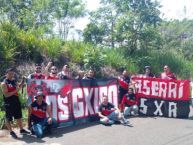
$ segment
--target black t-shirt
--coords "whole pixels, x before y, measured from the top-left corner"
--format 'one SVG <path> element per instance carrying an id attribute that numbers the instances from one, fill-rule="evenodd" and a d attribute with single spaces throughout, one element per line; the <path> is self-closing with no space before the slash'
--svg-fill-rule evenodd
<path id="1" fill-rule="evenodd" d="M 125 105 L 129 107 L 131 106 L 133 106 L 128 103 L 127 104 L 127 100 L 132 100 L 130 101 L 136 102 L 136 95 L 134 93 L 130 95 L 130 94 L 127 93 L 126 96 L 126 101 Z"/>
<path id="2" fill-rule="evenodd" d="M 5 106 L 8 106 L 14 104 L 20 103 L 17 91 L 15 94 L 11 96 L 6 98 L 4 95 L 3 93 L 3 95 Z M 16 90 L 17 85 L 17 81 L 14 79 L 11 81 L 7 79 L 4 79 L 3 81 L 7 86 L 8 92 L 12 92 Z"/>
<path id="3" fill-rule="evenodd" d="M 87 76 L 84 78 L 87 80 L 91 80 L 96 79 L 94 77 L 90 78 L 91 77 Z"/>
<path id="4" fill-rule="evenodd" d="M 143 74 L 142 77 L 145 78 L 153 78 L 154 76 L 154 74 L 150 73 L 149 75 Z"/>
<path id="5" fill-rule="evenodd" d="M 107 116 L 111 114 L 112 112 L 116 110 L 114 105 L 113 104 L 108 102 L 108 103 L 106 107 L 103 103 L 99 105 L 98 112 L 101 112 L 103 114 L 101 115 Z"/>
<path id="6" fill-rule="evenodd" d="M 31 105 L 32 109 L 32 113 L 30 117 L 31 124 L 33 125 L 43 120 L 46 116 L 46 112 L 47 102 L 46 104 L 43 100 L 41 105 L 37 104 L 37 103 L 35 100 Z"/>
<path id="7" fill-rule="evenodd" d="M 66 74 L 61 73 L 60 78 L 61 76 L 61 80 L 69 79 Z"/>

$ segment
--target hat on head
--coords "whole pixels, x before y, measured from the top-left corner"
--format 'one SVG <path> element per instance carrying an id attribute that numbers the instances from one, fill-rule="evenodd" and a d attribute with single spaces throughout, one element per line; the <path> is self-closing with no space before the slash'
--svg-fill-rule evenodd
<path id="1" fill-rule="evenodd" d="M 145 66 L 144 70 L 147 70 L 145 69 L 149 68 L 151 72 L 151 67 L 149 66 Z"/>
<path id="2" fill-rule="evenodd" d="M 43 96 L 43 99 L 45 99 L 45 95 L 44 97 L 43 92 L 39 91 L 38 91 L 36 97 L 35 98 L 36 100 L 38 96 Z"/>

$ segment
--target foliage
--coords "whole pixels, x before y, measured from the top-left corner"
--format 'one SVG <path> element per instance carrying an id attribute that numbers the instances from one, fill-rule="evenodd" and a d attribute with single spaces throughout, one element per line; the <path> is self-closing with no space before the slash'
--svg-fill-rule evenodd
<path id="1" fill-rule="evenodd" d="M 107 56 L 105 54 L 104 56 L 101 50 L 101 48 L 97 48 L 91 47 L 89 48 L 88 49 L 87 47 L 86 52 L 84 56 L 85 56 L 84 63 L 84 65 L 87 70 L 91 68 L 95 70 L 95 77 L 98 78 L 102 76 L 102 73 L 101 68 L 105 66 L 105 62 L 104 58 Z"/>

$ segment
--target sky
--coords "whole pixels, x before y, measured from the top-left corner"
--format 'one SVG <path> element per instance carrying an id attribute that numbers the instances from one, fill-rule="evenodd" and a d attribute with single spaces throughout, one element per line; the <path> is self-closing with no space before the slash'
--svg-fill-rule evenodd
<path id="1" fill-rule="evenodd" d="M 161 16 L 162 18 L 171 19 L 181 19 L 181 18 L 178 11 L 183 11 L 184 6 L 186 6 L 188 15 L 192 17 L 193 15 L 193 0 L 158 0 L 161 4 L 163 7 L 159 10 L 163 13 L 164 13 L 163 17 Z M 100 5 L 100 0 L 84 0 L 87 1 L 87 8 L 90 12 L 91 11 L 97 10 L 97 9 Z M 82 18 L 76 23 L 75 28 L 78 29 L 83 30 L 89 22 L 89 20 L 87 16 L 86 18 Z"/>

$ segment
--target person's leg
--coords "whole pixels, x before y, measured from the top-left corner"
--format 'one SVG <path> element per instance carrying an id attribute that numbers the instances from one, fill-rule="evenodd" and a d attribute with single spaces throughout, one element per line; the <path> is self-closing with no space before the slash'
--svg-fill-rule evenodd
<path id="1" fill-rule="evenodd" d="M 101 118 L 100 121 L 103 125 L 104 124 L 109 125 L 107 124 L 112 125 L 114 122 L 114 120 L 110 120 L 107 122 L 105 118 Z"/>
<path id="2" fill-rule="evenodd" d="M 134 115 L 137 115 L 138 113 L 138 106 L 136 104 L 132 106 L 132 110 L 134 111 Z"/>
<path id="3" fill-rule="evenodd" d="M 11 124 L 10 121 L 6 120 L 6 126 L 10 133 L 11 132 L 12 132 Z"/>
<path id="4" fill-rule="evenodd" d="M 38 123 L 34 125 L 33 124 L 32 128 L 37 138 L 41 138 L 43 135 L 43 129 L 41 125 L 41 124 Z"/>
<path id="5" fill-rule="evenodd" d="M 125 115 L 130 115 L 131 113 L 131 109 L 133 108 L 129 107 L 125 107 L 124 114 Z"/>
<path id="6" fill-rule="evenodd" d="M 124 111 L 124 115 L 130 115 L 131 110 L 130 109 L 129 107 L 125 107 Z"/>
<path id="7" fill-rule="evenodd" d="M 18 127 L 19 125 L 20 130 L 23 130 L 22 122 L 21 117 L 20 119 L 16 119 L 17 121 Z"/>

